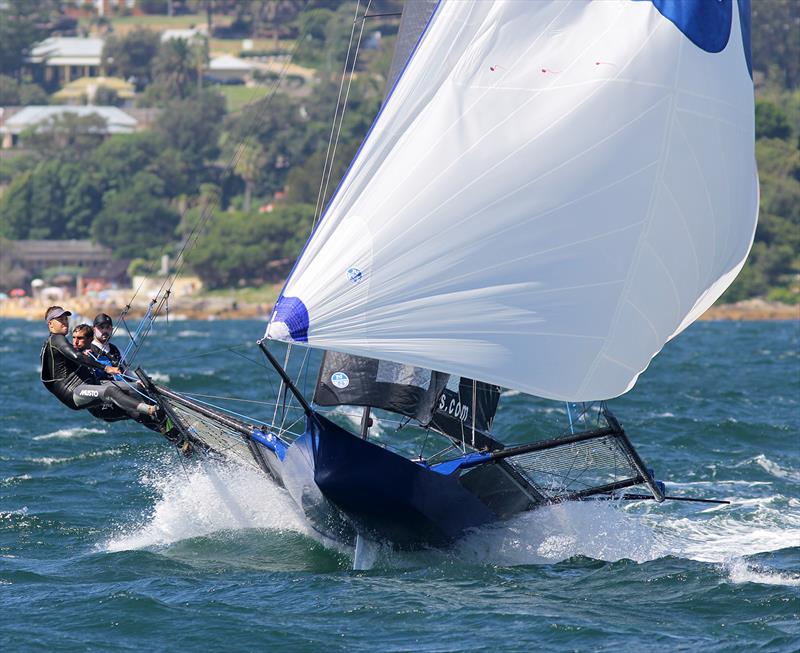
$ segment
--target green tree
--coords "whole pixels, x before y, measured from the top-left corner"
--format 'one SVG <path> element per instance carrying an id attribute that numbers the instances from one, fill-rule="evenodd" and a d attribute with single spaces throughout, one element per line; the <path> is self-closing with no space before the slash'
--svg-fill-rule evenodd
<path id="1" fill-rule="evenodd" d="M 164 189 L 163 182 L 153 174 L 146 172 L 139 172 L 133 178 L 128 186 L 120 190 L 107 193 L 104 197 L 104 207 L 92 224 L 92 235 L 95 240 L 111 248 L 117 258 L 147 257 L 157 251 L 166 243 L 172 242 L 175 228 L 181 217 L 163 202 Z"/>
<path id="2" fill-rule="evenodd" d="M 219 153 L 219 134 L 225 112 L 225 101 L 222 96 L 211 91 L 203 91 L 188 99 L 180 100 L 170 103 L 164 111 L 156 127 L 156 132 L 160 139 L 162 147 L 171 148 L 176 151 L 184 163 L 191 177 L 198 183 L 202 181 L 200 177 L 207 161 L 215 159 Z"/>
<path id="3" fill-rule="evenodd" d="M 232 212 L 218 212 L 214 217 L 211 227 L 187 257 L 188 263 L 209 288 L 231 287 L 240 284 L 254 285 L 281 279 L 299 253 L 309 233 L 314 206 L 304 205 L 285 205 L 265 214 Z"/>
<path id="4" fill-rule="evenodd" d="M 21 136 L 22 142 L 41 160 L 57 159 L 63 161 L 83 161 L 103 142 L 107 127 L 105 119 L 95 113 L 84 116 L 80 116 L 74 113 L 65 112 L 57 115 L 45 122 L 24 132 Z"/>
<path id="5" fill-rule="evenodd" d="M 153 64 L 155 82 L 158 88 L 159 98 L 186 98 L 192 93 L 197 85 L 198 73 L 196 62 L 197 55 L 191 43 L 185 39 L 180 38 L 168 40 L 162 43 Z"/>
<path id="6" fill-rule="evenodd" d="M 115 89 L 110 87 L 101 85 L 97 89 L 94 96 L 94 104 L 100 106 L 119 106 L 123 103 Z"/>
<path id="7" fill-rule="evenodd" d="M 21 239 L 26 238 L 43 239 L 84 238 L 88 236 L 91 222 L 100 207 L 100 196 L 85 177 L 82 167 L 77 164 L 51 160 L 41 162 L 33 169 L 17 177 L 0 199 L 0 234 L 11 239 Z"/>
<path id="8" fill-rule="evenodd" d="M 160 38 L 157 32 L 145 28 L 139 27 L 120 37 L 112 35 L 106 40 L 102 54 L 102 59 L 107 70 L 112 74 L 120 76 L 126 79 L 133 78 L 138 89 L 144 88 L 151 80 L 151 67 L 155 58 L 159 51 Z"/>
<path id="9" fill-rule="evenodd" d="M 778 83 L 782 86 L 792 89 L 800 85 L 800 20 L 800 4 L 794 0 L 754 0 L 752 4 L 751 25 L 752 64 L 754 69 L 770 77 L 779 77 Z"/>
<path id="10" fill-rule="evenodd" d="M 0 4 L 0 73 L 6 74 L 17 75 L 25 60 L 26 55 L 34 44 L 47 36 L 52 18 L 57 14 L 57 3 L 53 0 L 7 0 Z"/>
<path id="11" fill-rule="evenodd" d="M 0 106 L 14 106 L 20 104 L 19 91 L 19 84 L 14 78 L 4 75 L 0 75 Z"/>
<path id="12" fill-rule="evenodd" d="M 49 99 L 46 91 L 37 84 L 33 83 L 22 83 L 19 88 L 20 104 L 24 106 L 35 105 L 45 105 L 49 104 Z"/>
<path id="13" fill-rule="evenodd" d="M 789 139 L 791 135 L 791 127 L 785 113 L 777 106 L 768 100 L 762 99 L 757 99 L 755 106 L 755 129 L 756 139 L 767 138 L 772 138 Z"/>
<path id="14" fill-rule="evenodd" d="M 103 205 L 107 204 L 116 194 L 129 188 L 138 173 L 147 173 L 160 181 L 155 192 L 159 198 L 170 200 L 190 191 L 194 183 L 190 178 L 186 164 L 175 150 L 165 146 L 157 133 L 150 131 L 112 137 L 95 150 L 86 167 L 86 174 L 92 185 L 103 198 Z"/>

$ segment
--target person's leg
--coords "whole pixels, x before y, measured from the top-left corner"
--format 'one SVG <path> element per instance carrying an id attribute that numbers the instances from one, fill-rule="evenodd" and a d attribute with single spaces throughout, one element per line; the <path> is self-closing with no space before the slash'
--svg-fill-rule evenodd
<path id="1" fill-rule="evenodd" d="M 97 384 L 82 384 L 76 387 L 73 392 L 73 398 L 75 405 L 79 408 L 87 408 L 105 403 L 111 403 L 123 410 L 128 416 L 134 419 L 143 415 L 154 415 L 156 408 L 124 392 L 112 382 L 104 381 Z"/>

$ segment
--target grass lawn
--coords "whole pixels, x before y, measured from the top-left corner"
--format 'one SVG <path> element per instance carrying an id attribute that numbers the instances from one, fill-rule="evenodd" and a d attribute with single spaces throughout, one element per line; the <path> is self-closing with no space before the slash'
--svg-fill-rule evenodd
<path id="1" fill-rule="evenodd" d="M 229 113 L 238 111 L 251 102 L 256 101 L 268 95 L 272 89 L 266 86 L 260 87 L 254 87 L 223 85 L 212 85 L 207 87 L 225 96 L 227 109 Z"/>

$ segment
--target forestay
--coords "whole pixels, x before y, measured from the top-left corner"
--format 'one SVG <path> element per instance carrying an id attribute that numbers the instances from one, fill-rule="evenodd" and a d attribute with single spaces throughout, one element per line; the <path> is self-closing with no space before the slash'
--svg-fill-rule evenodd
<path id="1" fill-rule="evenodd" d="M 609 398 L 628 391 L 656 353 L 714 302 L 739 272 L 752 242 L 758 209 L 752 83 L 749 73 L 749 6 L 741 1 L 515 2 L 442 2 L 286 283 L 267 330 L 268 337 L 439 370 L 551 398 L 574 401 Z"/>

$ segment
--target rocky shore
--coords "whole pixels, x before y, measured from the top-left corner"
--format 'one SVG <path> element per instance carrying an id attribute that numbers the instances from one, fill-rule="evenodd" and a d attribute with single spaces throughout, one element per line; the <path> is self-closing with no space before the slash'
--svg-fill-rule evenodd
<path id="1" fill-rule="evenodd" d="M 271 313 L 272 305 L 268 303 L 249 303 L 221 297 L 181 297 L 170 305 L 170 319 L 264 319 Z M 800 306 L 767 301 L 762 299 L 752 299 L 732 304 L 714 305 L 699 319 L 706 320 L 800 320 Z M 49 303 L 29 298 L 10 298 L 0 300 L 0 318 L 13 318 L 34 320 L 41 319 Z M 62 303 L 74 313 L 90 317 L 100 312 L 106 312 L 114 317 L 120 314 L 125 304 L 114 300 L 102 303 L 95 298 L 82 297 L 66 300 Z M 141 317 L 148 308 L 143 304 L 133 306 L 128 314 L 132 317 Z"/>

